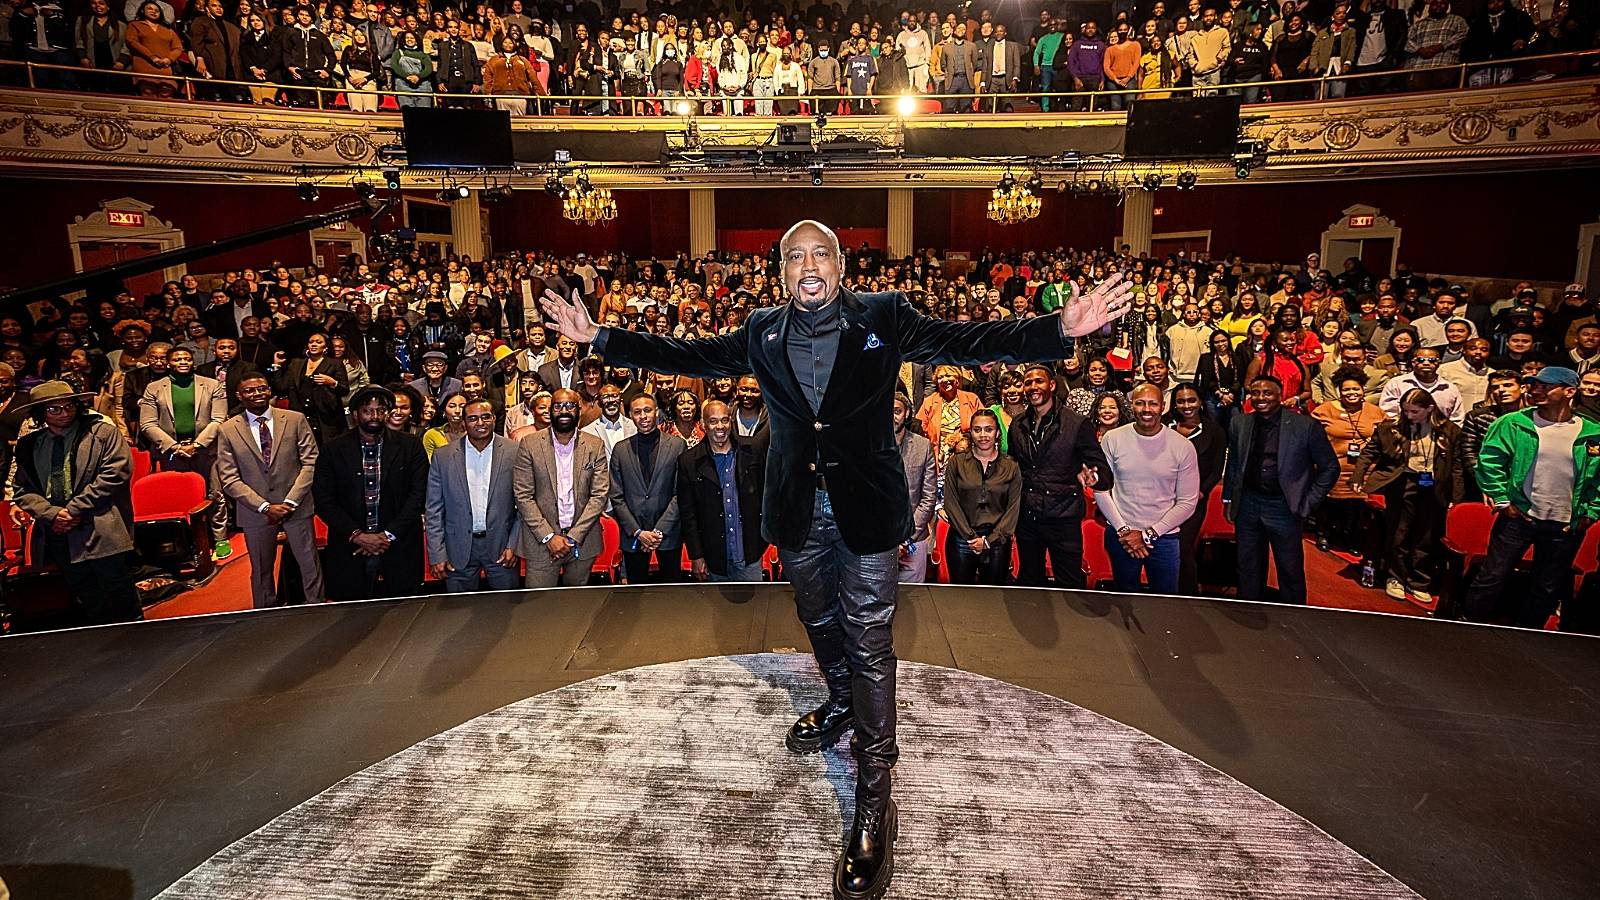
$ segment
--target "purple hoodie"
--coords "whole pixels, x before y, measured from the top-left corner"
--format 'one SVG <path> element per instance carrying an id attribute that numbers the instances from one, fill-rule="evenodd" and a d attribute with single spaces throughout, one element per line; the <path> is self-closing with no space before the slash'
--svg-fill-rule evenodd
<path id="1" fill-rule="evenodd" d="M 1091 81 L 1104 79 L 1103 59 L 1107 44 L 1101 36 L 1097 35 L 1092 38 L 1080 37 L 1069 47 L 1068 70 L 1073 77 Z"/>

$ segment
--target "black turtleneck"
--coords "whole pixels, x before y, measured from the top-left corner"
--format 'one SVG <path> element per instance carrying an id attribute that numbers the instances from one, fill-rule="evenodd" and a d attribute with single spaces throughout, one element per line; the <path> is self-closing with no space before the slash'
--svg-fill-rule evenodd
<path id="1" fill-rule="evenodd" d="M 637 433 L 634 438 L 636 451 L 640 461 L 641 472 L 647 482 L 653 477 L 655 452 L 659 444 L 660 432 L 658 427 L 647 433 L 642 431 Z"/>
<path id="2" fill-rule="evenodd" d="M 809 312 L 798 305 L 793 306 L 786 350 L 797 380 L 813 411 L 817 412 L 827 389 L 840 341 L 841 313 L 841 301 L 837 298 L 819 311 Z"/>

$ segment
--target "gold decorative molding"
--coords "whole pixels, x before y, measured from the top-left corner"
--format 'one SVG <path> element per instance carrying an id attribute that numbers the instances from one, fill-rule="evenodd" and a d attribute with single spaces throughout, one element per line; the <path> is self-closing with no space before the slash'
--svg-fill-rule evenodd
<path id="1" fill-rule="evenodd" d="M 0 172 L 71 177 L 132 177 L 172 181 L 286 183 L 303 170 L 355 169 L 380 165 L 379 148 L 398 141 L 399 117 L 6 89 L 0 91 Z M 1406 94 L 1333 101 L 1247 107 L 1245 134 L 1269 147 L 1269 163 L 1251 174 L 1252 181 L 1501 170 L 1554 165 L 1600 165 L 1600 78 L 1581 78 L 1435 94 Z M 828 171 L 827 186 L 924 187 L 989 186 L 1004 164 L 974 166 L 973 161 L 899 158 L 907 131 L 925 129 L 1039 132 L 1120 125 L 1121 112 L 1050 117 L 1010 115 L 839 116 L 830 118 L 826 135 L 873 142 L 886 149 L 886 159 L 867 167 L 842 166 Z M 587 134 L 662 133 L 672 147 L 683 147 L 689 130 L 703 146 L 761 144 L 783 119 L 751 116 L 613 118 L 563 117 L 515 118 L 518 132 Z M 648 163 L 591 166 L 594 183 L 614 187 L 761 185 L 780 187 L 798 182 L 782 173 L 688 168 Z M 1235 177 L 1231 163 L 1188 164 L 1204 182 L 1232 182 Z M 539 178 L 530 174 L 511 180 L 517 186 L 538 186 Z M 1071 146 L 1071 137 L 1063 132 L 1061 146 Z"/>

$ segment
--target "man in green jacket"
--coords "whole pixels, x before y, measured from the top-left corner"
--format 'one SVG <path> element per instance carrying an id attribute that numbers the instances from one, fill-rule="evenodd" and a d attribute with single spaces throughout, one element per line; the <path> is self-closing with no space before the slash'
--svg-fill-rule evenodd
<path id="1" fill-rule="evenodd" d="M 1041 292 L 1041 304 L 1045 314 L 1051 313 L 1065 306 L 1072 299 L 1073 287 L 1064 266 L 1058 263 L 1054 266 L 1049 281 L 1043 288 Z"/>
<path id="2" fill-rule="evenodd" d="M 1532 407 L 1503 415 L 1490 426 L 1478 455 L 1477 482 L 1498 515 L 1492 529 L 1487 556 L 1464 598 L 1464 615 L 1471 621 L 1488 621 L 1496 615 L 1510 573 L 1530 545 L 1534 547 L 1533 594 L 1511 613 L 1515 624 L 1539 628 L 1572 594 L 1572 563 L 1588 529 L 1600 515 L 1600 425 L 1575 415 L 1571 405 L 1580 378 L 1573 369 L 1549 366 L 1527 380 Z"/>
<path id="3" fill-rule="evenodd" d="M 1054 22 L 1039 35 L 1033 55 L 1033 65 L 1039 76 L 1038 86 L 1041 93 L 1041 109 L 1046 112 L 1050 111 L 1050 93 L 1053 87 L 1054 61 L 1061 44 L 1064 22 Z"/>

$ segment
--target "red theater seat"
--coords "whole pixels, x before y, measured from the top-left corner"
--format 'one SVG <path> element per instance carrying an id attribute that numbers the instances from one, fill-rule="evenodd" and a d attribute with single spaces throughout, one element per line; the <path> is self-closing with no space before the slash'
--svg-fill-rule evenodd
<path id="1" fill-rule="evenodd" d="M 135 524 L 134 535 L 135 546 L 143 562 L 167 570 L 175 575 L 203 580 L 210 576 L 215 567 L 212 552 L 210 513 L 211 505 L 203 476 L 190 472 L 156 472 L 132 483 L 131 493 Z"/>

